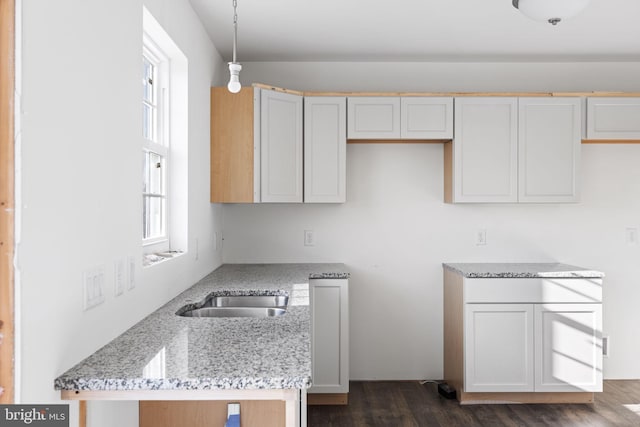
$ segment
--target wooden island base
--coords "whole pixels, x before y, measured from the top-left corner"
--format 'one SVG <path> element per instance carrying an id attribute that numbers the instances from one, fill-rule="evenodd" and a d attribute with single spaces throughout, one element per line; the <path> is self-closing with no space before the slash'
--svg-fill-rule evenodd
<path id="1" fill-rule="evenodd" d="M 224 426 L 227 418 L 227 403 L 240 403 L 242 426 L 281 427 L 285 425 L 285 401 L 248 401 L 139 401 L 139 427 L 163 427 L 186 426 Z"/>

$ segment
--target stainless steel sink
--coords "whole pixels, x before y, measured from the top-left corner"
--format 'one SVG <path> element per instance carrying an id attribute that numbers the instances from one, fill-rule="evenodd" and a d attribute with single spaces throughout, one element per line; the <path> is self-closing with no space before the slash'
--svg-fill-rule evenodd
<path id="1" fill-rule="evenodd" d="M 226 295 L 224 296 L 210 296 L 202 304 L 186 306 L 177 311 L 177 315 L 185 317 L 272 317 L 285 315 L 288 302 L 288 297 L 284 295 Z"/>
<path id="2" fill-rule="evenodd" d="M 202 308 L 194 309 L 185 311 L 178 315 L 185 317 L 271 317 L 280 316 L 286 313 L 286 309 L 282 308 L 256 307 L 204 307 Z"/>
<path id="3" fill-rule="evenodd" d="M 235 295 L 231 296 L 216 296 L 208 298 L 205 302 L 202 307 L 280 307 L 278 308 L 286 307 L 288 302 L 288 297 L 283 295 L 262 295 L 258 296 L 252 295 Z"/>

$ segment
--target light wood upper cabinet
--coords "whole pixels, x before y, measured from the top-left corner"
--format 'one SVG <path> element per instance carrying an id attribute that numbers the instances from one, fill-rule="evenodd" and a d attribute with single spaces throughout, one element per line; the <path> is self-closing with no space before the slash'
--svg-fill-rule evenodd
<path id="1" fill-rule="evenodd" d="M 255 174 L 254 158 L 259 161 L 259 153 L 254 136 L 254 88 L 248 87 L 242 88 L 239 94 L 231 94 L 226 87 L 212 87 L 211 92 L 211 149 L 210 156 L 211 172 L 210 179 L 211 203 L 251 203 L 259 199 L 259 175 Z M 256 186 L 255 177 L 258 181 Z"/>
<path id="2" fill-rule="evenodd" d="M 303 156 L 302 137 L 302 96 L 292 95 L 250 87 L 244 88 L 237 94 L 230 93 L 226 87 L 213 87 L 211 91 L 211 203 L 297 202 L 302 202 Z"/>
<path id="3" fill-rule="evenodd" d="M 601 97 L 587 98 L 587 139 L 622 139 L 640 140 L 640 98 L 636 97 L 621 97 L 617 98 Z"/>
<path id="4" fill-rule="evenodd" d="M 401 139 L 451 139 L 453 136 L 453 97 L 401 97 Z"/>
<path id="5" fill-rule="evenodd" d="M 304 97 L 304 203 L 344 203 L 346 199 L 346 97 Z"/>
<path id="6" fill-rule="evenodd" d="M 400 138 L 400 97 L 348 97 L 348 130 L 347 134 L 349 139 L 396 139 Z"/>
<path id="7" fill-rule="evenodd" d="M 518 202 L 578 202 L 581 137 L 581 100 L 577 98 L 555 98 L 519 98 L 519 136 L 518 141 L 519 157 L 518 180 L 519 187 Z"/>
<path id="8" fill-rule="evenodd" d="M 581 100 L 577 98 L 544 97 L 526 98 L 497 97 L 483 98 L 470 97 L 455 99 L 455 136 L 453 142 L 445 146 L 445 201 L 456 203 L 534 202 L 541 203 L 576 202 L 579 197 L 579 179 L 581 136 Z"/>
<path id="9" fill-rule="evenodd" d="M 303 156 L 303 100 L 302 96 L 272 91 L 262 91 L 261 98 L 261 132 L 260 136 L 261 168 L 261 202 L 302 202 Z"/>
<path id="10" fill-rule="evenodd" d="M 458 203 L 473 202 L 517 202 L 517 152 L 518 148 L 517 129 L 517 98 L 505 97 L 495 97 L 487 98 L 472 97 L 468 98 L 455 98 L 455 134 L 454 141 L 445 147 L 445 183 L 448 187 L 445 197 L 445 201 Z"/>

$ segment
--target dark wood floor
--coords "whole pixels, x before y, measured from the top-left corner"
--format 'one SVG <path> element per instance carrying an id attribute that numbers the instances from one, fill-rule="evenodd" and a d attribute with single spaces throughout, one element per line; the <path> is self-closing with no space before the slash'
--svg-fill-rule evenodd
<path id="1" fill-rule="evenodd" d="M 596 403 L 588 405 L 470 405 L 460 406 L 457 401 L 444 399 L 438 394 L 435 383 L 422 385 L 417 382 L 350 382 L 349 406 L 308 406 L 308 427 L 332 426 L 336 427 L 379 426 L 400 427 L 419 426 L 464 427 L 487 426 L 493 427 L 510 426 L 610 427 L 640 426 L 640 380 L 627 381 L 609 380 L 604 382 L 604 392 L 596 394 Z"/>

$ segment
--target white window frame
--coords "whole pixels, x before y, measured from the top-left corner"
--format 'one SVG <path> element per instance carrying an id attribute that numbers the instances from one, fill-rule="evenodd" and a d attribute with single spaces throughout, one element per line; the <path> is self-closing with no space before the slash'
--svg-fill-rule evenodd
<path id="1" fill-rule="evenodd" d="M 149 140 L 143 136 L 143 156 L 150 152 L 160 155 L 163 159 L 162 196 L 154 196 L 149 193 L 142 193 L 143 204 L 146 197 L 159 197 L 163 199 L 162 231 L 162 235 L 144 238 L 144 229 L 142 235 L 142 242 L 145 254 L 170 250 L 170 232 L 169 228 L 170 204 L 169 180 L 171 167 L 170 114 L 170 62 L 168 57 L 145 31 L 143 35 L 143 56 L 156 68 L 154 87 L 156 94 L 156 120 L 154 132 L 157 141 Z"/>

